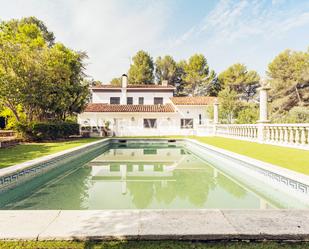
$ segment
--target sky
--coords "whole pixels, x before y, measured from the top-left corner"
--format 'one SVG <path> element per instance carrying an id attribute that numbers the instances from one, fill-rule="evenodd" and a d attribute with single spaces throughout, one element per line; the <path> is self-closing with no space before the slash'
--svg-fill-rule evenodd
<path id="1" fill-rule="evenodd" d="M 250 69 L 256 70 L 263 76 L 267 70 L 267 66 L 276 55 L 286 49 L 305 50 L 309 47 L 309 0 L 245 0 L 241 1 L 231 0 L 0 0 L 0 21 L 29 16 L 35 16 L 44 21 L 50 31 L 53 31 L 58 41 L 73 49 L 87 52 L 89 58 L 87 62 L 87 74 L 96 80 L 108 83 L 113 77 L 117 77 L 127 72 L 133 56 L 137 51 L 142 49 L 148 52 L 154 59 L 159 56 L 170 55 L 177 61 L 187 59 L 195 53 L 201 53 L 205 55 L 210 67 L 218 73 L 235 63 L 243 63 Z"/>

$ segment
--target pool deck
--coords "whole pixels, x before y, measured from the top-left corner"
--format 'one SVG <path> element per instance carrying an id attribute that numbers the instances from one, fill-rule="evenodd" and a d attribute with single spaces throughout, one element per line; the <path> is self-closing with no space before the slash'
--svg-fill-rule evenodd
<path id="1" fill-rule="evenodd" d="M 143 240 L 162 240 L 166 239 L 187 240 L 280 240 L 309 241 L 309 211 L 295 210 L 207 210 L 134 210 L 86 211 L 67 211 L 55 210 L 37 211 L 33 210 L 9 211 L 0 211 L 0 240 L 108 240 L 123 239 L 134 240 L 138 239 Z"/>

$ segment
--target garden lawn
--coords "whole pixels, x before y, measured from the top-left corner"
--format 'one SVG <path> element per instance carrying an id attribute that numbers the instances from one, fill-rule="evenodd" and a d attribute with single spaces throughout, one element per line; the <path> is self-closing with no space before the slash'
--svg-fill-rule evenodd
<path id="1" fill-rule="evenodd" d="M 292 170 L 308 175 L 309 175 L 309 151 L 278 146 L 262 144 L 227 138 L 217 137 L 190 137 L 198 141 L 221 148 L 250 157 L 273 164 Z"/>
<path id="2" fill-rule="evenodd" d="M 21 144 L 14 147 L 4 148 L 0 149 L 0 168 L 2 168 L 10 166 L 30 160 L 58 152 L 75 147 L 91 142 L 98 140 L 98 138 L 83 138 L 75 140 L 67 141 L 56 142 L 40 143 L 31 143 Z"/>
<path id="3" fill-rule="evenodd" d="M 0 241 L 0 248 L 11 249 L 38 249 L 36 248 L 45 249 L 92 249 L 291 249 L 289 248 L 298 249 L 305 249 L 309 248 L 309 243 L 287 243 L 265 242 L 210 242 L 206 243 L 200 242 L 174 241 L 140 241 L 98 242 L 76 242 L 54 241 L 47 241 L 43 242 L 37 241 L 28 241 L 24 242 L 20 241 Z"/>

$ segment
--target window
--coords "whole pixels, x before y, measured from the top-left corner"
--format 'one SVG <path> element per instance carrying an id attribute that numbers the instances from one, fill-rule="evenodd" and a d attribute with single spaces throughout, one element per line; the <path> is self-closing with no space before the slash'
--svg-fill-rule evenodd
<path id="1" fill-rule="evenodd" d="M 157 128 L 157 120 L 155 119 L 144 119 L 144 128 Z"/>
<path id="2" fill-rule="evenodd" d="M 120 97 L 110 97 L 110 104 L 120 104 Z"/>
<path id="3" fill-rule="evenodd" d="M 199 114 L 199 125 L 203 124 L 202 123 L 202 116 L 203 115 Z"/>
<path id="4" fill-rule="evenodd" d="M 154 104 L 156 105 L 163 104 L 163 98 L 161 97 L 155 97 L 154 100 Z"/>
<path id="5" fill-rule="evenodd" d="M 133 103 L 133 97 L 127 97 L 127 105 L 132 105 Z"/>
<path id="6" fill-rule="evenodd" d="M 188 129 L 193 128 L 193 119 L 181 119 L 181 128 Z"/>
<path id="7" fill-rule="evenodd" d="M 144 103 L 144 97 L 139 97 L 138 102 L 139 100 L 138 104 L 139 102 L 139 105 L 143 105 Z"/>
<path id="8" fill-rule="evenodd" d="M 157 153 L 157 149 L 144 149 L 143 152 L 144 155 L 156 155 Z"/>
<path id="9" fill-rule="evenodd" d="M 120 165 L 111 165 L 110 168 L 110 172 L 119 172 L 120 170 Z"/>

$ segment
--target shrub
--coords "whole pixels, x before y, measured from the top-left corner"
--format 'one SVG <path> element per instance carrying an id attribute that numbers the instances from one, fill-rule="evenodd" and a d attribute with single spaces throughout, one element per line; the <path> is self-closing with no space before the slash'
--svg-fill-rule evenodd
<path id="1" fill-rule="evenodd" d="M 289 112 L 286 118 L 286 122 L 291 123 L 309 123 L 309 107 L 295 106 Z"/>
<path id="2" fill-rule="evenodd" d="M 259 111 L 258 107 L 253 104 L 249 104 L 251 105 L 246 105 L 242 107 L 238 114 L 236 123 L 239 124 L 253 124 L 257 122 L 259 117 Z"/>
<path id="3" fill-rule="evenodd" d="M 287 112 L 288 111 L 273 114 L 271 119 L 273 123 L 309 123 L 309 110 L 308 106 L 296 106 L 291 109 L 291 110 Z"/>
<path id="4" fill-rule="evenodd" d="M 79 124 L 72 122 L 34 122 L 25 124 L 20 123 L 17 125 L 17 129 L 22 135 L 25 139 L 30 140 L 38 141 L 45 140 L 53 140 L 58 139 L 67 138 L 73 135 L 78 135 L 79 133 Z"/>

